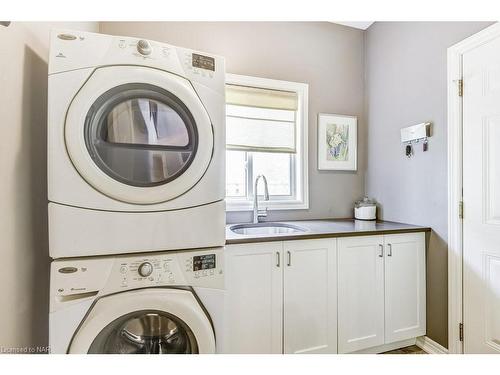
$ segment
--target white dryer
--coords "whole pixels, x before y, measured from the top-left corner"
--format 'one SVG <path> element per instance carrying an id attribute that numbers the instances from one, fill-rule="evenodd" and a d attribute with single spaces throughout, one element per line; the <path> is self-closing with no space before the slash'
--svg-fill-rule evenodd
<path id="1" fill-rule="evenodd" d="M 49 320 L 49 340 L 51 353 L 86 353 L 133 354 L 137 353 L 166 354 L 182 354 L 213 353 L 221 351 L 223 338 L 224 284 L 222 248 L 178 252 L 152 253 L 147 255 L 76 258 L 53 261 L 51 267 L 50 315 Z"/>
<path id="2" fill-rule="evenodd" d="M 49 65 L 48 136 L 48 184 L 50 255 L 54 258 L 195 248 L 224 245 L 225 208 L 224 204 L 225 186 L 225 108 L 224 99 L 225 67 L 224 58 L 152 41 L 75 31 L 55 30 L 51 36 Z"/>

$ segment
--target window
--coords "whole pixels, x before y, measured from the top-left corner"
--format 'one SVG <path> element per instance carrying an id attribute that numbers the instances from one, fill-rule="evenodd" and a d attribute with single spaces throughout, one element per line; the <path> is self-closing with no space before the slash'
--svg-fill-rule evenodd
<path id="1" fill-rule="evenodd" d="M 308 85 L 299 83 L 228 74 L 226 78 L 226 199 L 228 211 L 250 210 L 253 206 L 254 184 L 257 175 L 266 175 L 270 198 L 264 205 L 270 209 L 308 209 L 307 160 L 307 119 Z M 257 194 L 263 195 L 264 185 L 260 181 Z"/>

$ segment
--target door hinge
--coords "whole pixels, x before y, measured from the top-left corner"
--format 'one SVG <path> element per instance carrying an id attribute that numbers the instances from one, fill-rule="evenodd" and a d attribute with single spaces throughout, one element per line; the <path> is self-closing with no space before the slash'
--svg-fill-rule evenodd
<path id="1" fill-rule="evenodd" d="M 459 218 L 462 219 L 464 218 L 464 205 L 463 201 L 459 201 Z"/>
<path id="2" fill-rule="evenodd" d="M 463 97 L 463 79 L 459 79 L 461 80 L 458 80 L 458 95 L 461 97 Z"/>
<path id="3" fill-rule="evenodd" d="M 459 339 L 462 343 L 464 339 L 463 324 L 463 323 L 459 323 Z"/>

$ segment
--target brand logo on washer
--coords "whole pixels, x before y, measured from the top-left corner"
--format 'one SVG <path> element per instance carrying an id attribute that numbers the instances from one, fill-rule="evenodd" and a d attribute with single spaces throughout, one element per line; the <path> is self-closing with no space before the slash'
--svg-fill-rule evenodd
<path id="1" fill-rule="evenodd" d="M 64 267 L 59 269 L 58 268 L 58 272 L 66 274 L 70 273 L 74 273 L 77 272 L 77 268 L 73 267 Z"/>

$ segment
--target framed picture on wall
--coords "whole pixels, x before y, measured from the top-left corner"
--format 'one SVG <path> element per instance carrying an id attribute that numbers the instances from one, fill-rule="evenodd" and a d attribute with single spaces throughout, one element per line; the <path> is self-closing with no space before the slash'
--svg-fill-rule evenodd
<path id="1" fill-rule="evenodd" d="M 357 171 L 357 117 L 354 116 L 320 113 L 318 116 L 318 170 L 338 170 Z"/>

